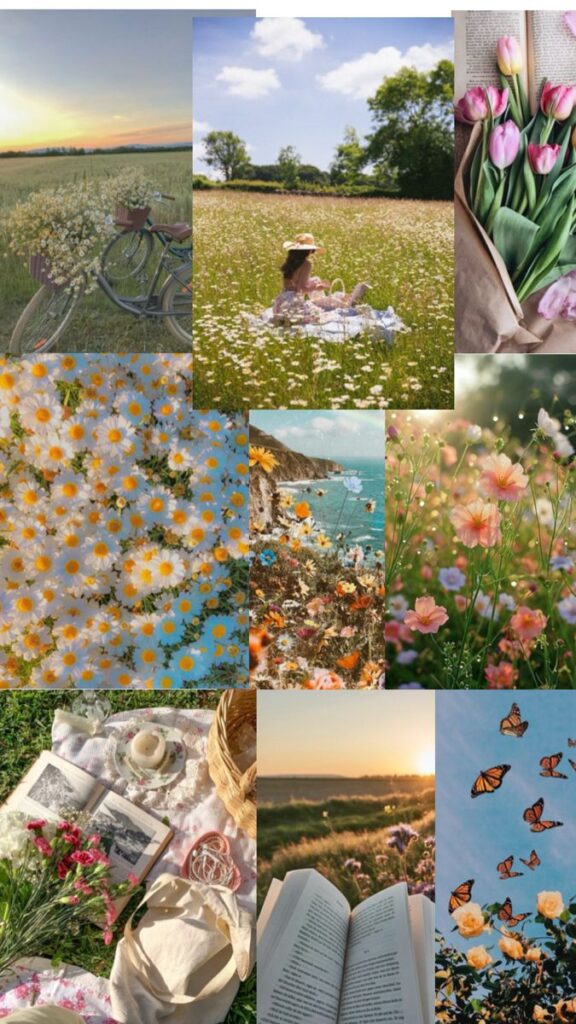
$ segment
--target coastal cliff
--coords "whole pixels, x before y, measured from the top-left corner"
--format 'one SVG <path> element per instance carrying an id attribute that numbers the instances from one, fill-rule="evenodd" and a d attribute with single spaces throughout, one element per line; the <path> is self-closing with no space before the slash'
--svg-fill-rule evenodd
<path id="1" fill-rule="evenodd" d="M 269 474 L 262 471 L 251 472 L 250 481 L 250 519 L 265 529 L 270 529 L 276 523 L 278 512 L 278 483 L 307 479 L 314 480 L 324 479 L 331 473 L 343 472 L 343 467 L 332 460 L 308 456 L 294 451 L 272 436 L 251 425 L 250 430 L 250 444 L 262 447 L 273 453 L 277 461 L 277 465 Z"/>

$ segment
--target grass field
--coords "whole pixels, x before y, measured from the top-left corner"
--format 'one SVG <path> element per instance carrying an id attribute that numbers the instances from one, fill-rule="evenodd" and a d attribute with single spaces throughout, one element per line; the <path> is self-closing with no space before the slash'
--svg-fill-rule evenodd
<path id="1" fill-rule="evenodd" d="M 264 899 L 272 878 L 283 879 L 287 871 L 302 868 L 315 868 L 341 890 L 352 905 L 404 877 L 404 862 L 399 853 L 387 845 L 391 827 L 399 823 L 408 823 L 420 836 L 409 846 L 406 858 L 406 875 L 413 883 L 422 879 L 420 865 L 425 852 L 425 839 L 434 835 L 434 791 L 432 777 L 421 777 L 415 789 L 412 776 L 405 787 L 402 779 L 395 779 L 395 790 L 380 796 L 340 795 L 342 788 L 339 780 L 324 780 L 327 786 L 332 781 L 334 796 L 320 800 L 288 799 L 283 803 L 261 802 L 268 794 L 270 780 L 259 779 L 258 829 L 258 880 L 259 902 Z M 314 797 L 318 780 L 310 778 L 309 791 Z M 293 790 L 292 780 L 286 780 L 287 799 Z M 276 787 L 273 792 L 275 801 L 279 796 Z"/>
<path id="2" fill-rule="evenodd" d="M 368 199 L 337 199 L 325 197 L 248 195 L 242 192 L 194 192 L 194 287 L 193 326 L 196 363 L 195 402 L 198 406 L 270 408 L 277 407 L 380 407 L 447 408 L 453 405 L 453 215 L 450 203 Z M 263 327 L 251 328 L 243 315 L 270 306 L 281 285 L 282 242 L 308 230 L 326 247 L 326 253 L 318 256 L 315 271 L 329 281 L 342 277 L 349 291 L 357 281 L 366 280 L 374 287 L 369 296 L 372 307 L 382 309 L 392 305 L 410 331 L 398 335 L 394 348 L 362 337 L 343 344 L 314 341 Z"/>
<path id="3" fill-rule="evenodd" d="M 18 200 L 24 199 L 33 191 L 86 181 L 90 181 L 113 175 L 127 166 L 140 168 L 153 180 L 159 190 L 176 197 L 176 202 L 154 208 L 151 214 L 160 222 L 191 221 L 191 157 L 189 152 L 167 152 L 162 153 L 108 154 L 65 157 L 28 157 L 0 160 L 0 351 L 6 351 L 15 322 L 38 286 L 30 277 L 21 259 L 10 252 L 3 217 Z M 93 351 L 180 351 L 183 345 L 159 322 L 139 321 L 115 307 L 100 291 L 86 298 L 74 322 L 60 343 L 59 350 L 72 352 Z"/>
<path id="4" fill-rule="evenodd" d="M 51 726 L 55 709 L 68 707 L 75 695 L 67 693 L 21 693 L 17 695 L 5 692 L 0 694 L 0 737 L 2 756 L 0 767 L 0 803 L 1 805 L 43 749 L 51 749 Z M 87 926 L 79 935 L 62 935 L 57 949 L 38 949 L 37 955 L 57 957 L 66 962 L 80 966 L 99 976 L 109 976 L 114 956 L 114 945 L 105 947 L 100 929 Z M 139 693 L 135 692 L 118 694 L 111 691 L 106 694 L 111 703 L 113 712 L 133 710 L 154 705 L 190 708 L 216 709 L 220 694 L 206 692 L 195 694 L 181 692 L 170 694 Z M 255 978 L 254 974 L 241 988 L 225 1024 L 255 1024 L 256 1016 Z M 123 923 L 135 909 L 139 898 L 135 896 L 122 915 L 116 936 L 120 938 Z"/>

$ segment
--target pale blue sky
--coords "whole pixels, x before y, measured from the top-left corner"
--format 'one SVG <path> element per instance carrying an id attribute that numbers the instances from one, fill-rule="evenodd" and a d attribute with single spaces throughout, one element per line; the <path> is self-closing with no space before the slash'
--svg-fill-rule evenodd
<path id="1" fill-rule="evenodd" d="M 239 17 L 194 19 L 193 105 L 197 169 L 206 174 L 210 169 L 200 161 L 202 136 L 207 129 L 233 130 L 247 143 L 253 163 L 274 163 L 281 146 L 294 145 L 304 161 L 327 169 L 348 123 L 356 127 L 361 137 L 371 131 L 371 117 L 367 102 L 384 78 L 408 63 L 427 71 L 443 57 L 452 55 L 452 20 L 445 18 L 372 18 L 296 19 L 276 18 L 256 19 Z"/>
<path id="2" fill-rule="evenodd" d="M 512 900 L 514 913 L 535 912 L 536 894 L 543 890 L 560 890 L 566 901 L 575 895 L 574 851 L 576 847 L 576 774 L 566 758 L 576 759 L 576 751 L 567 747 L 567 737 L 576 738 L 576 694 L 558 691 L 476 692 L 437 693 L 437 924 L 442 933 L 464 949 L 483 941 L 487 947 L 497 944 L 498 934 L 469 941 L 459 939 L 446 910 L 450 891 L 466 879 L 474 878 L 473 900 L 481 904 Z M 469 791 L 479 771 L 503 763 L 512 765 L 499 791 L 472 799 Z M 563 827 L 536 834 L 522 818 L 524 810 L 542 796 L 545 800 L 543 818 L 565 822 Z M 521 739 L 500 735 L 499 722 L 508 713 L 514 699 L 519 705 L 523 719 L 531 723 Z M 567 781 L 540 777 L 540 757 L 563 751 L 564 757 L 558 769 L 568 776 Z M 495 867 L 512 853 L 515 858 L 513 869 L 524 872 L 522 877 L 501 881 Z M 533 847 L 543 862 L 534 872 L 521 864 L 519 857 L 527 859 Z M 528 919 L 526 935 L 541 935 L 543 930 Z"/>
<path id="3" fill-rule="evenodd" d="M 288 411 L 263 411 L 250 411 L 250 422 L 296 451 L 309 456 L 332 458 L 352 458 L 357 457 L 384 460 L 385 433 L 383 412 L 363 410 L 355 411 L 308 410 Z"/>
<path id="4" fill-rule="evenodd" d="M 433 770 L 434 744 L 434 692 L 387 691 L 335 691 L 329 692 L 292 690 L 258 693 L 258 765 L 260 775 L 283 774 L 338 774 L 354 777 L 370 774 L 426 774 Z"/>

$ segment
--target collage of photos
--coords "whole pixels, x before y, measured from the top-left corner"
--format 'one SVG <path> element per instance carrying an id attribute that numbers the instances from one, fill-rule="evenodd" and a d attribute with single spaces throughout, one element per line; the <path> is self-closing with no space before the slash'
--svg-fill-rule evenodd
<path id="1" fill-rule="evenodd" d="M 572 890 L 576 755 L 576 11 L 459 11 L 449 16 L 318 16 L 313 5 L 305 14 L 268 16 L 257 10 L 0 10 L 0 1020 L 24 1024 L 576 1024 L 576 893 Z"/>

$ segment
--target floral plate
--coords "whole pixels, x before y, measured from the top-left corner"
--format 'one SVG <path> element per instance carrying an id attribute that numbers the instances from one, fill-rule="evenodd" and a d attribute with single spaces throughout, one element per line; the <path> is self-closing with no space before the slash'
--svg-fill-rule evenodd
<path id="1" fill-rule="evenodd" d="M 143 789 L 157 789 L 171 786 L 183 771 L 186 763 L 186 749 L 181 730 L 148 720 L 142 721 L 133 721 L 128 723 L 111 737 L 111 759 L 118 773 L 121 777 Z M 144 768 L 133 761 L 130 752 L 131 741 L 139 730 L 152 727 L 163 736 L 166 744 L 166 754 L 162 763 L 155 768 Z"/>

